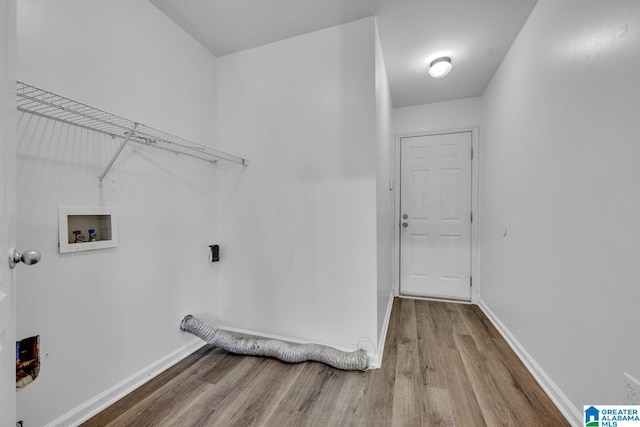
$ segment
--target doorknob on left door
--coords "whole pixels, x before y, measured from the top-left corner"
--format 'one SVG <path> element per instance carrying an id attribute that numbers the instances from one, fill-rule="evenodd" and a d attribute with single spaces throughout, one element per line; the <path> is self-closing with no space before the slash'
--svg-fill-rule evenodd
<path id="1" fill-rule="evenodd" d="M 35 250 L 28 250 L 21 254 L 14 249 L 11 249 L 9 256 L 9 264 L 11 269 L 15 268 L 18 263 L 22 262 L 27 265 L 35 264 L 40 261 L 41 255 L 39 251 Z"/>

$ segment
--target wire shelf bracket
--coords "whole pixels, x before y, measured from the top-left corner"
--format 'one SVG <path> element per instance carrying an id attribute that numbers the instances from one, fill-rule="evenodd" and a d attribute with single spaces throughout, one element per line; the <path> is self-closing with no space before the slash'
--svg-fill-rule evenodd
<path id="1" fill-rule="evenodd" d="M 165 150 L 207 161 L 215 165 L 222 161 L 236 163 L 244 166 L 248 166 L 248 160 L 213 148 L 145 125 L 76 101 L 26 83 L 17 81 L 17 110 L 24 112 L 109 135 L 123 140 L 113 157 L 99 177 L 101 183 L 129 141 L 145 145 L 150 145 Z"/>

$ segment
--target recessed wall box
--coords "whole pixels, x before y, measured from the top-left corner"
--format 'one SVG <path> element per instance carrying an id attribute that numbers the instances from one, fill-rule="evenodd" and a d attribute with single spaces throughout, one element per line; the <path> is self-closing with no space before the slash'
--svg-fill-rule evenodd
<path id="1" fill-rule="evenodd" d="M 94 250 L 114 247 L 118 247 L 117 217 L 115 208 L 66 207 L 58 207 L 59 233 L 59 252 L 64 253 Z"/>

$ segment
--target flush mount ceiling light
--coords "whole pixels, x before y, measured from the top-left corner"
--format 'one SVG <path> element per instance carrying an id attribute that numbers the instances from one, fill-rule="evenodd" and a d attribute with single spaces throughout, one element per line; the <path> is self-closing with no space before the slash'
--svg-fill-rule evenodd
<path id="1" fill-rule="evenodd" d="M 446 76 L 450 72 L 452 68 L 451 59 L 452 58 L 444 56 L 435 59 L 430 63 L 429 72 L 430 75 L 435 78 L 441 78 Z"/>

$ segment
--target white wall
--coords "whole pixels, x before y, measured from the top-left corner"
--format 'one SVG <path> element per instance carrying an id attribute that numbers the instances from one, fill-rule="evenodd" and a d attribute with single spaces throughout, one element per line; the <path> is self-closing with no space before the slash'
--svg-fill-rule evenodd
<path id="1" fill-rule="evenodd" d="M 640 321 L 640 262 L 640 226 L 639 166 L 640 153 L 638 112 L 640 108 L 640 3 L 634 0 L 610 2 L 576 0 L 564 1 L 540 0 L 483 96 L 483 113 L 481 187 L 482 303 L 488 307 L 573 405 L 574 422 L 578 423 L 583 403 L 622 404 L 622 373 L 626 371 L 640 379 L 640 343 L 637 332 Z M 508 235 L 502 238 L 502 221 L 508 225 Z"/>
<path id="2" fill-rule="evenodd" d="M 376 282 L 377 278 L 376 195 L 376 115 L 374 18 L 369 18 L 218 58 L 218 140 L 220 149 L 233 149 L 251 160 L 245 171 L 232 171 L 220 177 L 221 258 L 220 282 L 224 284 L 218 292 L 218 323 L 238 328 L 352 349 L 359 343 L 374 351 L 376 343 Z"/>
<path id="3" fill-rule="evenodd" d="M 389 180 L 393 177 L 392 166 L 393 156 L 392 115 L 393 107 L 387 74 L 376 24 L 375 31 L 375 77 L 376 111 L 377 168 L 376 179 L 377 235 L 377 326 L 378 346 L 384 343 L 385 323 L 390 313 L 387 313 L 392 295 L 393 276 L 392 278 L 393 263 L 394 229 L 393 220 L 394 194 L 389 188 Z"/>
<path id="4" fill-rule="evenodd" d="M 116 139 L 20 113 L 18 135 L 18 247 L 40 249 L 43 259 L 38 265 L 20 269 L 18 273 L 18 338 L 40 334 L 42 363 L 41 375 L 18 395 L 18 417 L 31 427 L 47 424 L 153 363 L 163 363 L 198 344 L 200 340 L 179 331 L 179 320 L 189 312 L 206 318 L 215 309 L 216 266 L 207 262 L 207 245 L 216 241 L 216 171 L 209 163 L 143 147 L 126 148 L 105 180 L 104 188 L 99 187 L 97 178 L 120 142 Z M 18 78 L 144 123 L 208 144 L 216 144 L 215 58 L 147 1 L 23 0 L 18 3 Z M 113 206 L 119 213 L 119 248 L 73 254 L 58 254 L 57 205 L 70 206 Z M 73 417 L 60 422 L 68 426 Z"/>
<path id="5" fill-rule="evenodd" d="M 482 115 L 482 105 L 480 97 L 473 97 L 464 99 L 405 107 L 393 109 L 393 125 L 394 133 L 398 134 L 402 134 L 425 131 L 436 131 L 476 126 L 480 124 Z"/>

